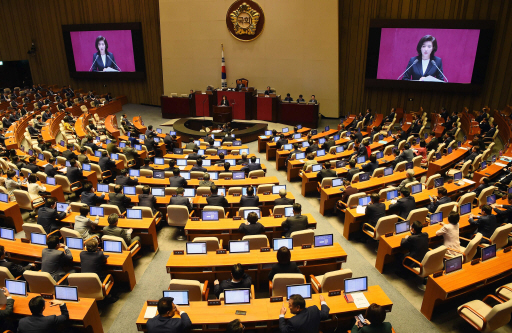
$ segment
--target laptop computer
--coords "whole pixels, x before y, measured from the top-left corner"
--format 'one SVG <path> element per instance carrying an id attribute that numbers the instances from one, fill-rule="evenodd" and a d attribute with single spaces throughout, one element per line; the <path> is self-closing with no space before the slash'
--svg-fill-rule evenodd
<path id="1" fill-rule="evenodd" d="M 287 285 L 287 300 L 289 300 L 292 295 L 300 295 L 305 299 L 310 299 L 312 298 L 311 293 L 311 285 L 312 284 L 309 283 L 305 284 Z"/>
<path id="2" fill-rule="evenodd" d="M 460 206 L 460 213 L 461 217 L 463 215 L 469 214 L 471 211 L 471 203 L 466 203 L 468 204 L 464 204 Z"/>
<path id="3" fill-rule="evenodd" d="M 103 240 L 103 251 L 106 252 L 118 253 L 122 253 L 122 242 L 120 241 Z"/>
<path id="4" fill-rule="evenodd" d="M 126 218 L 129 219 L 142 219 L 142 210 L 138 209 L 127 209 L 126 212 Z"/>
<path id="5" fill-rule="evenodd" d="M 404 233 L 410 230 L 410 222 L 407 220 L 405 221 L 395 223 L 395 233 L 396 235 Z"/>
<path id="6" fill-rule="evenodd" d="M 284 213 L 285 217 L 289 217 L 294 215 L 293 212 L 293 207 L 285 207 L 284 210 L 285 212 Z"/>
<path id="7" fill-rule="evenodd" d="M 151 188 L 151 191 L 152 195 L 159 197 L 164 197 L 165 195 L 165 189 L 163 188 Z"/>
<path id="8" fill-rule="evenodd" d="M 393 174 L 393 168 L 391 167 L 387 167 L 389 168 L 385 168 L 384 171 L 384 176 L 388 176 Z"/>
<path id="9" fill-rule="evenodd" d="M 272 194 L 279 194 L 279 191 L 282 189 L 286 190 L 286 185 L 274 185 L 272 188 Z"/>
<path id="10" fill-rule="evenodd" d="M 278 251 L 282 246 L 286 247 L 290 250 L 293 250 L 293 239 L 291 238 L 274 238 L 273 241 L 273 249 L 274 251 Z"/>
<path id="11" fill-rule="evenodd" d="M 225 305 L 246 304 L 250 304 L 250 289 L 248 288 L 241 288 L 239 289 L 225 289 L 224 292 L 224 303 Z"/>
<path id="12" fill-rule="evenodd" d="M 446 260 L 445 263 L 445 273 L 446 275 L 457 271 L 460 270 L 462 270 L 463 260 L 463 256 L 458 256 L 451 259 Z"/>
<path id="13" fill-rule="evenodd" d="M 163 293 L 163 297 L 172 297 L 173 299 L 173 303 L 180 306 L 187 306 L 190 304 L 189 301 L 189 294 L 188 290 L 164 290 Z"/>
<path id="14" fill-rule="evenodd" d="M 340 178 L 334 178 L 336 179 L 332 179 L 332 181 L 331 186 L 334 187 L 338 187 L 342 185 L 342 179 Z"/>
<path id="15" fill-rule="evenodd" d="M 482 251 L 482 258 L 481 256 L 482 262 L 483 262 L 496 257 L 496 244 L 494 244 L 487 247 L 483 248 L 482 247 L 481 253 Z"/>
<path id="16" fill-rule="evenodd" d="M 369 277 L 366 276 L 362 277 L 346 279 L 345 278 L 344 285 L 344 293 L 347 294 L 358 292 L 364 292 L 368 290 L 368 278 Z"/>
<path id="17" fill-rule="evenodd" d="M 90 216 L 98 216 L 103 217 L 104 215 L 104 211 L 103 207 L 99 207 L 91 206 L 90 209 Z"/>
<path id="18" fill-rule="evenodd" d="M 207 254 L 207 251 L 206 242 L 187 242 L 186 245 L 186 253 L 189 254 Z"/>
<path id="19" fill-rule="evenodd" d="M 219 212 L 217 211 L 207 211 L 203 210 L 201 213 L 201 219 L 204 221 L 218 221 L 219 219 Z"/>
<path id="20" fill-rule="evenodd" d="M 253 212 L 257 214 L 259 220 L 261 217 L 259 208 L 258 210 L 254 209 L 249 209 L 251 210 L 244 210 L 243 213 L 244 211 L 243 218 L 245 220 L 247 220 L 247 217 L 249 213 Z"/>
<path id="21" fill-rule="evenodd" d="M 128 195 L 136 195 L 136 187 L 134 186 L 123 186 L 123 194 Z"/>
<path id="22" fill-rule="evenodd" d="M 196 196 L 196 190 L 193 188 L 185 188 L 183 194 L 184 197 L 192 198 Z"/>
<path id="23" fill-rule="evenodd" d="M 322 169 L 322 165 L 320 164 L 316 164 L 312 165 L 312 169 L 311 167 L 312 172 L 318 172 Z"/>
<path id="24" fill-rule="evenodd" d="M 433 225 L 442 222 L 443 218 L 443 212 L 437 212 L 439 213 L 434 213 L 430 215 L 430 225 Z"/>
<path id="25" fill-rule="evenodd" d="M 55 299 L 67 302 L 78 302 L 79 298 L 78 297 L 78 287 L 74 286 L 67 286 L 55 285 Z"/>
<path id="26" fill-rule="evenodd" d="M 109 189 L 108 184 L 97 184 L 97 192 L 108 193 L 109 191 Z"/>
<path id="27" fill-rule="evenodd" d="M 420 193 L 422 190 L 422 184 L 415 184 L 417 185 L 412 185 L 411 188 L 411 194 L 413 194 Z"/>
<path id="28" fill-rule="evenodd" d="M 25 281 L 17 280 L 5 279 L 5 286 L 7 290 L 8 290 L 10 294 L 18 296 L 27 296 L 27 282 Z"/>
<path id="29" fill-rule="evenodd" d="M 370 196 L 366 196 L 368 197 L 359 198 L 358 202 L 359 206 L 367 206 L 371 201 L 371 200 Z"/>
<path id="30" fill-rule="evenodd" d="M 15 233 L 14 229 L 8 228 L 0 228 L 0 238 L 3 239 L 10 240 L 14 240 L 15 238 Z"/>
<path id="31" fill-rule="evenodd" d="M 73 249 L 82 250 L 84 249 L 83 240 L 82 238 L 72 237 L 67 237 L 66 240 L 66 244 L 68 247 L 69 248 Z"/>
<path id="32" fill-rule="evenodd" d="M 46 245 L 47 236 L 46 234 L 38 233 L 31 233 L 31 243 L 33 244 L 42 245 Z"/>
<path id="33" fill-rule="evenodd" d="M 2 193 L 0 193 L 0 202 L 2 202 L 7 203 L 9 200 L 8 194 Z"/>
<path id="34" fill-rule="evenodd" d="M 332 246 L 333 244 L 333 234 L 326 234 L 324 235 L 320 235 L 314 236 L 314 245 L 315 247 L 319 247 Z"/>
<path id="35" fill-rule="evenodd" d="M 153 170 L 153 178 L 156 179 L 165 179 L 165 171 L 161 170 Z"/>
<path id="36" fill-rule="evenodd" d="M 386 198 L 387 200 L 391 200 L 397 198 L 398 196 L 398 190 L 394 190 L 386 192 Z"/>
<path id="37" fill-rule="evenodd" d="M 247 240 L 235 241 L 237 240 L 230 240 L 229 243 L 229 253 L 250 253 L 249 241 Z"/>
<path id="38" fill-rule="evenodd" d="M 444 179 L 442 178 L 436 178 L 438 179 L 434 179 L 434 186 L 435 188 L 440 187 L 444 185 Z"/>

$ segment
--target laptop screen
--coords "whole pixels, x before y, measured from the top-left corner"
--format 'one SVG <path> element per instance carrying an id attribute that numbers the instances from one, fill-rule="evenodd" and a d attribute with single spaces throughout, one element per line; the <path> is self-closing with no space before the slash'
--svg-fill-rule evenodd
<path id="1" fill-rule="evenodd" d="M 126 213 L 127 215 L 125 216 L 129 219 L 142 219 L 142 210 L 138 209 L 127 209 Z"/>
<path id="2" fill-rule="evenodd" d="M 431 214 L 430 219 L 430 225 L 433 225 L 439 223 L 443 220 L 443 214 L 442 212 L 438 212 L 438 213 Z"/>
<path id="3" fill-rule="evenodd" d="M 210 180 L 218 180 L 219 173 L 217 172 L 208 172 L 208 173 L 210 176 Z"/>
<path id="4" fill-rule="evenodd" d="M 497 203 L 496 202 L 496 197 L 493 193 L 492 195 L 487 196 L 486 201 L 487 199 L 487 204 L 489 205 Z"/>
<path id="5" fill-rule="evenodd" d="M 340 178 L 336 178 L 332 180 L 332 187 L 337 187 L 342 185 L 342 179 Z"/>
<path id="6" fill-rule="evenodd" d="M 71 167 L 70 161 L 65 161 L 65 166 L 69 168 L 70 167 Z"/>
<path id="7" fill-rule="evenodd" d="M 179 155 L 183 154 L 183 149 L 181 148 L 174 148 L 173 151 L 173 153 Z"/>
<path id="8" fill-rule="evenodd" d="M 295 133 L 297 134 L 294 134 L 293 138 L 294 136 L 294 139 L 300 139 L 301 138 L 301 134 L 299 133 Z"/>
<path id="9" fill-rule="evenodd" d="M 452 149 L 450 146 L 447 150 L 447 154 L 451 154 L 452 153 Z"/>
<path id="10" fill-rule="evenodd" d="M 102 152 L 98 150 L 94 152 L 94 156 L 97 157 L 101 157 L 102 153 Z"/>
<path id="11" fill-rule="evenodd" d="M 176 161 L 176 165 L 179 166 L 187 166 L 187 160 L 185 159 L 177 159 Z"/>
<path id="12" fill-rule="evenodd" d="M 83 166 L 82 167 L 84 171 L 91 171 L 91 165 L 86 163 L 85 163 L 81 165 Z"/>
<path id="13" fill-rule="evenodd" d="M 267 136 L 272 135 L 272 131 L 268 130 L 266 131 L 265 132 L 265 136 Z"/>
<path id="14" fill-rule="evenodd" d="M 395 232 L 397 235 L 408 231 L 410 230 L 409 221 L 402 221 L 404 222 L 399 222 L 395 224 Z"/>
<path id="15" fill-rule="evenodd" d="M 2 202 L 7 203 L 8 201 L 8 195 L 4 193 L 0 193 L 0 202 Z"/>
<path id="16" fill-rule="evenodd" d="M 232 172 L 232 179 L 245 179 L 245 172 L 243 171 L 235 171 L 237 172 Z"/>
<path id="17" fill-rule="evenodd" d="M 311 284 L 299 284 L 297 285 L 288 285 L 287 288 L 287 299 L 289 300 L 292 295 L 300 295 L 305 299 L 310 299 L 311 297 Z"/>
<path id="18" fill-rule="evenodd" d="M 313 165 L 312 166 L 312 172 L 318 172 L 322 169 L 322 165 L 320 164 L 315 164 Z"/>
<path id="19" fill-rule="evenodd" d="M 140 170 L 136 169 L 129 169 L 129 176 L 132 177 L 140 177 Z"/>
<path id="20" fill-rule="evenodd" d="M 187 180 L 190 180 L 191 179 L 191 175 L 189 171 L 184 171 L 180 173 L 180 176 Z"/>
<path id="21" fill-rule="evenodd" d="M 321 149 L 323 150 L 318 150 L 316 151 L 317 157 L 325 156 L 325 150 Z"/>
<path id="22" fill-rule="evenodd" d="M 161 170 L 153 170 L 153 178 L 158 179 L 165 179 L 165 171 Z"/>
<path id="23" fill-rule="evenodd" d="M 97 187 L 97 192 L 100 192 L 105 193 L 109 192 L 109 189 L 108 184 L 98 184 Z"/>
<path id="24" fill-rule="evenodd" d="M 434 186 L 435 188 L 443 186 L 444 182 L 444 179 L 442 178 L 436 178 L 438 179 L 434 179 Z"/>
<path id="25" fill-rule="evenodd" d="M 370 174 L 368 173 L 363 173 L 359 175 L 359 180 L 360 182 L 367 181 L 369 180 L 370 176 Z"/>
<path id="26" fill-rule="evenodd" d="M 234 159 L 225 159 L 226 164 L 227 163 L 230 163 L 231 166 L 236 165 L 236 160 Z"/>
<path id="27" fill-rule="evenodd" d="M 136 194 L 136 190 L 135 186 L 124 186 L 123 189 L 123 193 L 126 195 L 134 195 Z"/>
<path id="28" fill-rule="evenodd" d="M 7 290 L 8 290 L 10 294 L 21 296 L 26 296 L 27 294 L 26 281 L 14 280 L 6 279 L 5 282 L 5 286 Z"/>
<path id="29" fill-rule="evenodd" d="M 326 140 L 325 138 L 319 138 L 318 141 L 319 144 L 324 144 Z"/>
<path id="30" fill-rule="evenodd" d="M 412 185 L 411 188 L 411 194 L 415 194 L 421 192 L 422 190 L 422 185 L 420 184 L 415 184 L 417 185 Z"/>
<path id="31" fill-rule="evenodd" d="M 343 146 L 339 146 L 337 147 L 336 148 L 336 153 L 339 153 L 344 152 L 344 148 Z"/>
<path id="32" fill-rule="evenodd" d="M 360 164 L 365 162 L 366 161 L 366 157 L 365 156 L 361 156 L 357 158 L 357 163 Z"/>
<path id="33" fill-rule="evenodd" d="M 393 168 L 391 167 L 387 167 L 389 168 L 385 168 L 384 171 L 384 176 L 388 176 L 393 174 Z"/>
<path id="34" fill-rule="evenodd" d="M 260 215 L 260 210 L 251 209 L 249 210 L 244 210 L 244 220 L 247 220 L 247 217 L 249 213 L 253 212 L 257 214 L 259 220 L 261 216 Z"/>
<path id="35" fill-rule="evenodd" d="M 462 179 L 462 172 L 458 172 L 454 174 L 454 181 L 457 181 Z"/>
<path id="36" fill-rule="evenodd" d="M 289 132 L 289 128 L 282 128 L 282 133 L 286 133 Z"/>
<path id="37" fill-rule="evenodd" d="M 195 197 L 196 193 L 196 190 L 192 188 L 185 188 L 183 194 L 184 197 Z"/>
<path id="38" fill-rule="evenodd" d="M 359 206 L 367 206 L 370 202 L 371 201 L 370 196 L 366 196 L 368 197 L 359 198 Z"/>
<path id="39" fill-rule="evenodd" d="M 170 131 L 170 135 L 172 136 L 176 135 L 176 131 Z"/>
<path id="40" fill-rule="evenodd" d="M 272 194 L 279 194 L 279 191 L 282 189 L 286 190 L 286 185 L 274 185 L 272 188 Z"/>
<path id="41" fill-rule="evenodd" d="M 466 203 L 468 204 L 463 204 L 460 208 L 460 214 L 463 215 L 467 214 L 471 212 L 471 203 Z"/>
<path id="42" fill-rule="evenodd" d="M 296 153 L 295 158 L 296 159 L 298 160 L 306 158 L 305 157 L 305 152 L 301 152 L 303 153 Z"/>
<path id="43" fill-rule="evenodd" d="M 45 159 L 43 154 L 41 153 L 38 154 L 38 159 L 42 161 Z"/>
<path id="44" fill-rule="evenodd" d="M 10 240 L 14 240 L 15 236 L 15 234 L 14 229 L 6 228 L 0 228 L 0 238 Z"/>
<path id="45" fill-rule="evenodd" d="M 342 168 L 346 166 L 346 161 L 342 160 L 338 160 L 340 161 L 336 161 L 336 168 Z"/>
<path id="46" fill-rule="evenodd" d="M 384 155 L 382 151 L 380 151 L 376 153 L 376 158 L 379 159 L 383 158 L 384 156 Z"/>
<path id="47" fill-rule="evenodd" d="M 397 190 L 394 190 L 386 192 L 386 198 L 387 200 L 391 200 L 398 197 L 398 192 Z"/>
<path id="48" fill-rule="evenodd" d="M 461 270 L 462 268 L 463 260 L 462 262 L 463 256 L 457 256 L 457 257 L 445 261 L 445 270 L 446 274 L 448 274 L 458 270 Z"/>
<path id="49" fill-rule="evenodd" d="M 302 147 L 305 148 L 311 146 L 308 144 L 310 143 L 305 141 L 303 142 L 302 143 Z"/>
<path id="50" fill-rule="evenodd" d="M 219 212 L 217 211 L 206 211 L 204 210 L 201 212 L 202 216 L 202 220 L 205 221 L 218 221 L 219 219 Z"/>
<path id="51" fill-rule="evenodd" d="M 186 245 L 186 253 L 189 254 L 205 254 L 207 253 L 206 242 L 187 242 Z"/>
<path id="52" fill-rule="evenodd" d="M 284 217 L 289 217 L 294 215 L 293 212 L 293 207 L 285 207 L 284 211 L 285 211 L 284 215 L 286 216 Z"/>
<path id="53" fill-rule="evenodd" d="M 290 250 L 293 250 L 293 239 L 291 238 L 274 238 L 273 241 L 273 247 L 274 251 L 278 251 L 282 246 L 286 247 Z"/>
<path id="54" fill-rule="evenodd" d="M 46 234 L 36 233 L 31 233 L 31 243 L 34 244 L 42 245 L 46 245 L 46 238 L 47 240 Z"/>
<path id="55" fill-rule="evenodd" d="M 103 207 L 97 207 L 91 206 L 90 209 L 90 215 L 93 216 L 98 216 L 103 217 L 104 215 Z"/>
<path id="56" fill-rule="evenodd" d="M 164 158 L 159 157 L 155 157 L 154 160 L 154 164 L 157 165 L 164 165 Z"/>
<path id="57" fill-rule="evenodd" d="M 292 148 L 292 144 L 286 144 L 281 147 L 285 150 L 291 150 Z"/>
<path id="58" fill-rule="evenodd" d="M 229 241 L 229 252 L 232 253 L 250 253 L 249 242 L 248 240 L 243 240 L 241 241 Z"/>
<path id="59" fill-rule="evenodd" d="M 492 244 L 494 245 L 491 245 L 482 249 L 482 262 L 483 262 L 489 259 L 496 257 L 496 244 Z"/>
<path id="60" fill-rule="evenodd" d="M 120 148 L 125 148 L 126 147 L 126 143 L 124 142 L 120 142 L 119 145 Z"/>
<path id="61" fill-rule="evenodd" d="M 103 248 L 104 252 L 122 253 L 122 242 L 120 241 L 116 241 L 104 240 L 103 243 Z"/>
<path id="62" fill-rule="evenodd" d="M 414 164 L 413 162 L 409 162 L 407 163 L 406 164 L 406 170 L 412 169 L 414 168 Z"/>
<path id="63" fill-rule="evenodd" d="M 78 300 L 78 291 L 76 286 L 65 286 L 55 285 L 55 299 L 64 301 L 68 301 L 77 302 Z"/>
<path id="64" fill-rule="evenodd" d="M 233 146 L 241 146 L 242 144 L 243 143 L 239 140 L 235 140 L 234 142 L 233 140 Z"/>
<path id="65" fill-rule="evenodd" d="M 189 305 L 189 297 L 188 290 L 167 290 L 163 291 L 163 297 L 172 297 L 173 299 L 173 303 L 177 305 Z"/>
<path id="66" fill-rule="evenodd" d="M 210 167 L 211 165 L 212 160 L 211 160 L 205 159 L 207 160 L 202 160 L 202 166 L 205 167 Z"/>
<path id="67" fill-rule="evenodd" d="M 54 177 L 46 177 L 46 184 L 49 185 L 54 185 L 54 186 L 56 185 L 56 181 Z"/>
<path id="68" fill-rule="evenodd" d="M 232 304 L 250 304 L 250 289 L 244 289 L 246 288 L 242 289 L 228 289 L 224 290 L 224 303 L 225 305 Z"/>
<path id="69" fill-rule="evenodd" d="M 345 279 L 344 282 L 344 290 L 345 294 L 350 293 L 367 291 L 368 287 L 368 279 L 366 276 L 364 277 Z"/>
<path id="70" fill-rule="evenodd" d="M 323 235 L 319 235 L 314 237 L 314 246 L 317 247 L 332 246 L 333 244 L 333 234 L 327 234 Z"/>
<path id="71" fill-rule="evenodd" d="M 152 195 L 160 197 L 164 197 L 165 195 L 165 189 L 163 188 L 153 188 L 151 189 Z"/>
<path id="72" fill-rule="evenodd" d="M 65 203 L 57 202 L 57 208 L 56 206 L 57 212 L 62 212 L 66 211 L 67 208 L 68 210 L 69 204 Z"/>
<path id="73" fill-rule="evenodd" d="M 318 133 L 317 129 L 311 129 L 311 135 L 316 135 Z"/>
<path id="74" fill-rule="evenodd" d="M 66 244 L 69 248 L 73 249 L 82 250 L 84 249 L 83 243 L 83 239 L 82 238 L 68 237 L 66 239 Z"/>

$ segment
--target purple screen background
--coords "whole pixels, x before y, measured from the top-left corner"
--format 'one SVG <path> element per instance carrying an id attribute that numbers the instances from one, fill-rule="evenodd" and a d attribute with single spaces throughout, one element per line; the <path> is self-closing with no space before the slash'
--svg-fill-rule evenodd
<path id="1" fill-rule="evenodd" d="M 96 38 L 101 35 L 101 36 L 105 37 L 108 43 L 108 52 L 113 53 L 115 62 L 122 71 L 123 72 L 135 72 L 135 65 L 132 38 L 131 30 L 107 30 L 105 31 L 84 31 L 70 32 L 71 39 L 76 70 L 78 72 L 88 72 L 93 62 L 93 56 L 97 51 L 95 44 Z"/>
<path id="2" fill-rule="evenodd" d="M 427 29 L 423 28 L 419 29 L 407 28 L 382 28 L 379 55 L 377 79 L 381 79 L 396 80 L 406 69 L 410 58 L 417 55 L 416 47 L 420 39 L 425 35 L 429 34 L 435 37 L 437 41 L 438 49 L 434 56 L 442 58 L 443 70 L 450 83 L 471 83 L 474 64 L 477 49 L 480 30 L 458 29 Z"/>

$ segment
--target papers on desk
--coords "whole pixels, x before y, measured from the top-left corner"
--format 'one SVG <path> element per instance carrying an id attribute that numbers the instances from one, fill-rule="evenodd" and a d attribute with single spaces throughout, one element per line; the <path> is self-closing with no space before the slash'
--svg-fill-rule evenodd
<path id="1" fill-rule="evenodd" d="M 67 173 L 67 167 L 65 167 L 63 168 L 58 170 L 58 172 L 65 173 Z"/>
<path id="2" fill-rule="evenodd" d="M 100 141 L 97 140 L 93 140 L 93 143 L 96 144 Z"/>
<path id="3" fill-rule="evenodd" d="M 155 306 L 148 306 L 146 310 L 144 315 L 144 319 L 150 319 L 155 317 L 157 313 L 157 307 Z"/>
<path id="4" fill-rule="evenodd" d="M 352 293 L 351 295 L 357 308 L 366 308 L 370 306 L 370 304 L 363 293 L 362 292 L 360 293 Z"/>
<path id="5" fill-rule="evenodd" d="M 406 122 L 406 124 L 411 124 L 411 122 Z"/>
<path id="6" fill-rule="evenodd" d="M 304 141 L 304 139 L 296 139 L 296 141 L 300 141 L 298 142 Z"/>
<path id="7" fill-rule="evenodd" d="M 504 156 L 500 158 L 500 160 L 508 163 L 512 161 L 512 158 L 506 157 Z"/>
<path id="8" fill-rule="evenodd" d="M 377 141 L 382 144 L 387 144 L 388 142 L 384 140 L 379 140 L 381 141 Z"/>
<path id="9" fill-rule="evenodd" d="M 179 166 L 177 167 L 181 170 L 183 170 L 187 167 L 185 166 Z"/>
<path id="10" fill-rule="evenodd" d="M 504 164 L 501 163 L 497 162 L 496 162 L 495 165 L 502 167 L 506 167 L 508 165 Z"/>
<path id="11" fill-rule="evenodd" d="M 182 158 L 187 159 L 188 159 L 188 156 L 190 155 L 187 154 Z"/>
<path id="12" fill-rule="evenodd" d="M 47 164 L 42 165 L 43 168 L 47 166 L 48 164 L 49 166 L 49 163 L 45 163 Z"/>
<path id="13" fill-rule="evenodd" d="M 356 213 L 361 214 L 365 214 L 366 208 L 366 206 L 360 206 L 358 205 L 356 209 Z"/>
<path id="14" fill-rule="evenodd" d="M 300 163 L 305 163 L 305 160 L 301 159 L 303 160 L 299 160 Z"/>
<path id="15" fill-rule="evenodd" d="M 475 184 L 475 182 L 471 180 L 467 179 L 464 179 L 462 180 L 468 184 Z"/>
<path id="16" fill-rule="evenodd" d="M 260 136 L 261 139 L 266 139 L 269 137 L 265 136 Z"/>
<path id="17" fill-rule="evenodd" d="M 467 150 L 469 149 L 465 147 L 460 147 L 459 149 Z"/>

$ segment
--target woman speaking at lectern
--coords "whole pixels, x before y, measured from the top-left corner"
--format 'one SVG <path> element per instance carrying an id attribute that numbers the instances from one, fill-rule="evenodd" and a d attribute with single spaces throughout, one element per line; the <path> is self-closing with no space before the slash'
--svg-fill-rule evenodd
<path id="1" fill-rule="evenodd" d="M 101 36 L 98 36 L 95 42 L 95 46 L 98 52 L 93 54 L 93 62 L 90 71 L 97 72 L 120 71 L 122 70 L 117 66 L 115 61 L 113 53 L 108 52 L 108 43 L 105 37 Z"/>
<path id="2" fill-rule="evenodd" d="M 220 105 L 221 106 L 229 106 L 229 103 L 225 94 L 223 97 L 222 95 L 222 99 Z"/>
<path id="3" fill-rule="evenodd" d="M 429 81 L 434 78 L 439 80 L 444 81 L 445 77 L 443 72 L 442 59 L 434 55 L 438 48 L 436 38 L 430 35 L 426 35 L 420 39 L 417 45 L 417 49 L 418 55 L 411 58 L 408 63 L 406 71 L 404 72 L 402 80 L 410 80 Z"/>

